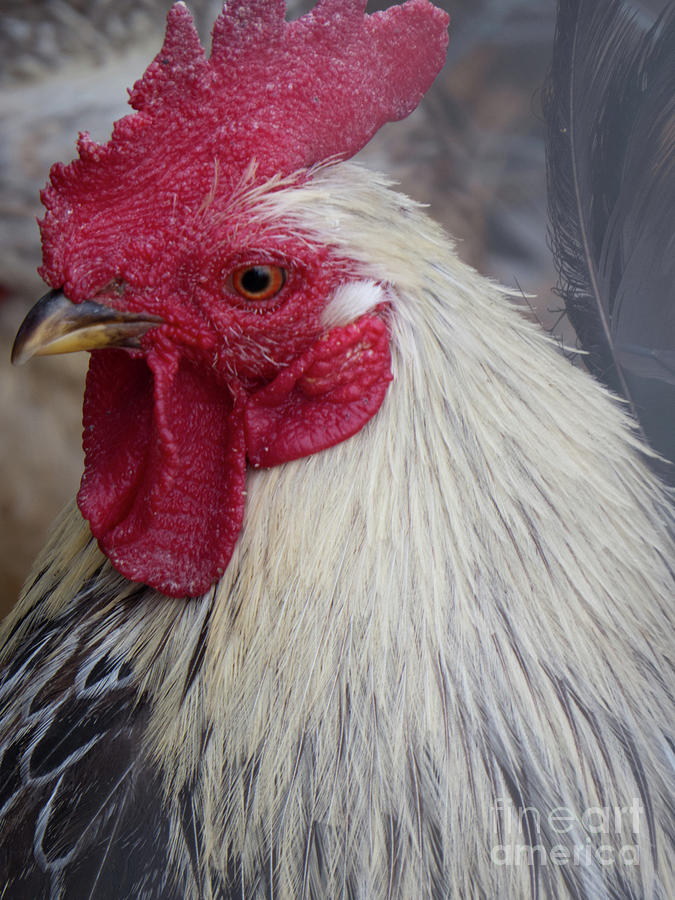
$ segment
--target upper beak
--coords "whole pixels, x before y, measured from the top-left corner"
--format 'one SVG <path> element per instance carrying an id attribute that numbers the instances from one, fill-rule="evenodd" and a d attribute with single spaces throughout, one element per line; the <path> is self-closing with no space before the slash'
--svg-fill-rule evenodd
<path id="1" fill-rule="evenodd" d="M 56 354 L 114 346 L 136 348 L 140 346 L 139 340 L 147 331 L 163 322 L 160 317 L 148 314 L 120 311 L 93 301 L 84 301 L 78 304 L 70 302 L 60 290 L 51 290 L 40 299 L 29 312 L 20 327 L 15 339 L 11 355 L 12 364 L 21 364 L 36 355 Z"/>

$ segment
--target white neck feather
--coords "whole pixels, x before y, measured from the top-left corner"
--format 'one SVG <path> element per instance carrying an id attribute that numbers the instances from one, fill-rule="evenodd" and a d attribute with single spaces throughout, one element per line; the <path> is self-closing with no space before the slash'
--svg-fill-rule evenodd
<path id="1" fill-rule="evenodd" d="M 489 864 L 492 807 L 515 784 L 528 802 L 552 808 L 630 803 L 640 792 L 629 759 L 619 751 L 604 769 L 598 747 L 616 745 L 622 728 L 637 742 L 654 784 L 663 768 L 661 740 L 670 715 L 650 673 L 666 659 L 673 584 L 666 561 L 672 557 L 666 496 L 641 460 L 642 450 L 617 402 L 588 375 L 570 366 L 547 337 L 518 314 L 505 292 L 460 262 L 447 238 L 410 202 L 355 165 L 342 165 L 317 172 L 309 182 L 253 196 L 257 215 L 278 219 L 354 263 L 354 285 L 335 300 L 331 322 L 390 299 L 394 379 L 381 410 L 359 434 L 328 451 L 249 476 L 246 518 L 236 553 L 214 594 L 192 603 L 155 601 L 153 634 L 130 622 L 127 633 L 147 659 L 158 701 L 149 742 L 159 762 L 178 763 L 166 785 L 169 797 L 196 773 L 215 864 L 224 841 L 246 846 L 245 866 L 254 869 L 262 835 L 280 850 L 281 884 L 295 886 L 314 875 L 290 869 L 307 840 L 307 818 L 321 823 L 321 840 L 335 849 L 332 858 L 357 860 L 362 896 L 379 896 L 393 877 L 403 897 L 421 896 L 420 886 L 434 880 L 433 843 L 446 857 L 444 878 L 464 896 L 495 893 L 504 872 Z M 207 616 L 210 623 L 203 667 L 183 700 L 185 668 Z M 513 897 L 530 878 L 525 866 L 511 872 Z M 407 847 L 422 844 L 421 867 L 406 863 Z M 392 828 L 404 858 L 391 862 Z M 472 861 L 481 881 L 463 883 Z"/>

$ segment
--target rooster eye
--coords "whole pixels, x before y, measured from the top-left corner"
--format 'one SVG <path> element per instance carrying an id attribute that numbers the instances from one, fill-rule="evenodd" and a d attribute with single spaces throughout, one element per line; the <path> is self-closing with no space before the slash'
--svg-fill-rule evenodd
<path id="1" fill-rule="evenodd" d="M 232 273 L 232 286 L 237 293 L 248 301 L 266 301 L 277 295 L 286 282 L 286 270 L 278 265 L 262 265 L 244 266 L 237 269 Z"/>

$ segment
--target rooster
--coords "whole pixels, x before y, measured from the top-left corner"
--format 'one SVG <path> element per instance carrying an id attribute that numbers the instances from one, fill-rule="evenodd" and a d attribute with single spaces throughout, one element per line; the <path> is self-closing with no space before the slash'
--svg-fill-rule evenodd
<path id="1" fill-rule="evenodd" d="M 673 562 L 671 501 L 627 412 L 601 384 L 569 363 L 498 287 L 459 261 L 449 237 L 385 179 L 347 161 L 383 123 L 411 113 L 444 62 L 448 17 L 425 0 L 364 16 L 362 0 L 325 0 L 305 17 L 287 24 L 282 1 L 230 0 L 215 24 L 211 57 L 207 61 L 184 4 L 171 8 L 164 47 L 130 94 L 136 112 L 117 123 L 105 146 L 80 136 L 78 161 L 54 167 L 44 197 L 42 274 L 51 289 L 20 328 L 13 356 L 92 349 L 84 406 L 85 469 L 77 501 L 59 519 L 3 632 L 0 743 L 3 896 L 168 898 L 673 897 L 671 699 Z"/>

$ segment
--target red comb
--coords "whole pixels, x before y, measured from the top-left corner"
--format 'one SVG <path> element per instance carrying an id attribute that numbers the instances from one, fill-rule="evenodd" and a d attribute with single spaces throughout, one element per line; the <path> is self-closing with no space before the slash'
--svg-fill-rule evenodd
<path id="1" fill-rule="evenodd" d="M 207 59 L 186 6 L 177 2 L 168 13 L 166 37 L 162 49 L 130 93 L 130 103 L 138 112 L 116 122 L 110 142 L 99 146 L 84 133 L 78 144 L 80 158 L 67 166 L 56 164 L 42 198 L 48 212 L 42 227 L 45 254 L 42 275 L 52 283 L 65 284 L 66 249 L 79 238 L 78 224 L 91 224 L 98 211 L 107 216 L 133 191 L 140 193 L 151 184 L 157 198 L 154 209 L 161 216 L 162 207 L 199 203 L 212 188 L 216 169 L 221 189 L 233 185 L 254 159 L 258 178 L 289 173 L 335 156 L 350 157 L 362 147 L 385 122 L 402 118 L 414 109 L 444 63 L 448 16 L 426 0 L 412 0 L 383 12 L 364 15 L 365 0 L 323 0 L 312 12 L 294 22 L 286 22 L 284 0 L 230 0 L 214 25 L 211 58 Z"/>
<path id="2" fill-rule="evenodd" d="M 207 63 L 187 8 L 177 3 L 169 13 L 165 46 L 131 93 L 131 105 L 159 116 L 174 112 L 187 122 L 199 121 L 204 107 L 215 112 L 227 162 L 240 169 L 255 156 L 261 174 L 286 173 L 338 154 L 347 157 L 357 152 L 385 122 L 405 117 L 416 107 L 444 62 L 448 16 L 425 0 L 417 0 L 365 17 L 363 0 L 325 0 L 303 18 L 287 24 L 284 0 L 231 0 L 214 25 L 211 57 Z"/>

